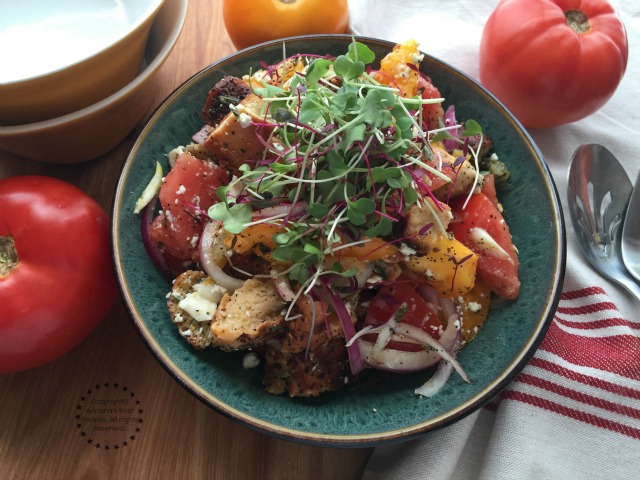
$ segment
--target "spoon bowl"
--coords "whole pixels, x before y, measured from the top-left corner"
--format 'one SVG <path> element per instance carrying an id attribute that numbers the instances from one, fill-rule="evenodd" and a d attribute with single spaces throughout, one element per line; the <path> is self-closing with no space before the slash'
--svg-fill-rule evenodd
<path id="1" fill-rule="evenodd" d="M 632 191 L 632 185 L 626 172 L 614 155 L 602 145 L 588 144 L 578 148 L 574 154 L 569 173 L 568 200 L 571 219 L 582 251 L 594 268 L 607 278 L 620 284 L 640 300 L 640 287 L 627 271 L 624 265 L 621 252 L 621 232 L 627 208 Z"/>
<path id="2" fill-rule="evenodd" d="M 629 202 L 627 217 L 623 227 L 621 245 L 622 258 L 626 267 L 629 272 L 636 280 L 640 281 L 640 217 L 637 213 L 640 208 L 640 172 L 639 174 Z"/>

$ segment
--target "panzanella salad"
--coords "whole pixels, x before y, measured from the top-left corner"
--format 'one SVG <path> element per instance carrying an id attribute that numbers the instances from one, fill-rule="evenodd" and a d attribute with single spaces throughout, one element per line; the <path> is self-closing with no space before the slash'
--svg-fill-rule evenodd
<path id="1" fill-rule="evenodd" d="M 170 170 L 164 178 L 160 165 L 135 209 L 143 214 L 142 230 L 146 248 L 156 265 L 174 280 L 167 298 L 169 314 L 180 335 L 194 347 L 246 351 L 244 366 L 264 368 L 263 385 L 269 393 L 305 398 L 341 388 L 369 368 L 401 373 L 436 368 L 415 393 L 431 397 L 444 385 L 454 370 L 466 381 L 470 381 L 457 358 L 458 350 L 473 339 L 487 316 L 492 295 L 513 300 L 519 293 L 518 258 L 494 186 L 509 176 L 479 124 L 470 119 L 457 123 L 453 106 L 448 106 L 428 77 L 418 71 L 422 57 L 414 40 L 398 45 L 374 68 L 374 54 L 366 45 L 353 41 L 345 54 L 335 57 L 297 54 L 240 78 L 224 77 L 210 90 L 201 113 L 204 126 L 189 143 L 169 153 Z"/>

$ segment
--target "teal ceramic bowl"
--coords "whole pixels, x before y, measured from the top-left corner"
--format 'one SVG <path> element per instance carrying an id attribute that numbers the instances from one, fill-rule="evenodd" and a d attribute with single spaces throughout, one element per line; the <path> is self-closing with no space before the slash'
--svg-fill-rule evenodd
<path id="1" fill-rule="evenodd" d="M 219 412 L 251 428 L 286 439 L 311 444 L 333 446 L 368 446 L 410 439 L 457 421 L 482 406 L 501 391 L 523 368 L 541 341 L 557 307 L 563 279 L 566 253 L 564 225 L 559 199 L 550 173 L 539 151 L 524 129 L 496 99 L 473 80 L 440 60 L 426 56 L 421 67 L 439 88 L 447 104 L 455 104 L 458 118 L 477 120 L 494 142 L 495 150 L 511 171 L 509 188 L 501 194 L 514 241 L 520 252 L 521 294 L 517 301 L 500 303 L 494 307 L 486 324 L 476 339 L 460 352 L 460 360 L 472 380 L 468 385 L 455 374 L 434 398 L 428 399 L 414 394 L 414 389 L 426 381 L 426 372 L 391 375 L 376 371 L 365 372 L 360 380 L 337 392 L 310 399 L 296 399 L 268 394 L 262 389 L 260 368 L 245 370 L 242 366 L 242 354 L 226 353 L 216 350 L 196 351 L 184 341 L 170 321 L 165 297 L 171 285 L 154 267 L 146 254 L 140 234 L 139 218 L 133 214 L 134 205 L 153 172 L 156 160 L 168 171 L 166 154 L 176 146 L 186 144 L 201 127 L 199 113 L 209 90 L 224 75 L 242 76 L 261 62 L 274 63 L 282 58 L 282 40 L 243 50 L 212 65 L 190 78 L 165 100 L 146 125 L 124 165 L 115 196 L 112 231 L 116 269 L 121 289 L 131 316 L 144 341 L 167 371 L 192 394 Z M 345 52 L 352 37 L 325 35 L 292 38 L 285 41 L 287 53 L 341 54 Z M 381 58 L 393 47 L 390 42 L 359 37 Z"/>

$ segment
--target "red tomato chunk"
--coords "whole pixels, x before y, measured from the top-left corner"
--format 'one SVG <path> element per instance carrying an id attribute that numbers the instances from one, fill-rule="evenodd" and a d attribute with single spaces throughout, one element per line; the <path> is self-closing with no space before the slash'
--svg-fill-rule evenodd
<path id="1" fill-rule="evenodd" d="M 159 197 L 162 210 L 152 223 L 150 232 L 151 240 L 156 243 L 165 256 L 174 258 L 180 261 L 191 261 L 197 257 L 199 239 L 205 224 L 208 220 L 207 211 L 209 207 L 218 201 L 216 194 L 216 188 L 229 182 L 228 174 L 225 170 L 211 162 L 200 160 L 188 153 L 183 153 L 176 160 L 176 164 L 167 175 L 160 190 Z"/>

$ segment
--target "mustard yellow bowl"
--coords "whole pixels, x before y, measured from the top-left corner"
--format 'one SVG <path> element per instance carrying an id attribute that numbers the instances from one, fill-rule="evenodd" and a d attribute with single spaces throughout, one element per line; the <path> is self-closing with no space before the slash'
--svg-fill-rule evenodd
<path id="1" fill-rule="evenodd" d="M 150 29 L 143 61 L 143 67 L 134 79 L 115 92 L 93 104 L 68 114 L 47 120 L 22 125 L 0 126 L 0 148 L 25 158 L 51 163 L 77 163 L 95 158 L 110 150 L 126 137 L 150 109 L 153 98 L 153 91 L 149 87 L 150 80 L 164 62 L 175 45 L 185 20 L 188 0 L 164 0 Z"/>
<path id="2" fill-rule="evenodd" d="M 150 28 L 164 0 L 125 0 L 117 2 L 105 2 L 101 0 L 85 0 L 81 2 L 70 0 L 49 1 L 39 0 L 35 2 L 6 2 L 0 22 L 0 125 L 15 125 L 42 121 L 70 113 L 93 104 L 117 91 L 135 78 L 140 69 Z"/>

